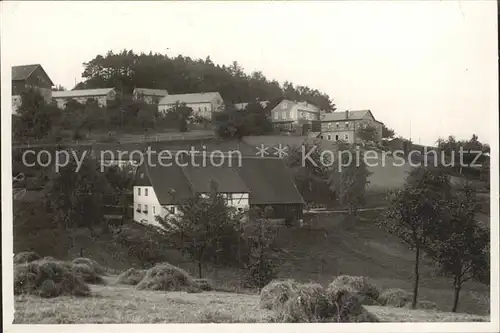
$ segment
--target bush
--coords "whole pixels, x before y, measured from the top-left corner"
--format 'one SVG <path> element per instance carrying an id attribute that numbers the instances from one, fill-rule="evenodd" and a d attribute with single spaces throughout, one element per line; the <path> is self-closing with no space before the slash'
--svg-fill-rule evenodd
<path id="1" fill-rule="evenodd" d="M 381 294 L 378 300 L 380 304 L 386 306 L 399 307 L 403 307 L 407 304 L 411 304 L 412 300 L 412 294 L 402 289 L 388 289 Z"/>
<path id="2" fill-rule="evenodd" d="M 40 260 L 42 257 L 36 253 L 34 252 L 20 252 L 15 255 L 13 260 L 14 262 L 14 264 L 19 264 L 28 263 L 33 261 Z"/>
<path id="3" fill-rule="evenodd" d="M 154 290 L 171 291 L 188 290 L 192 291 L 195 286 L 192 277 L 185 271 L 177 267 L 167 263 L 161 263 L 149 269 L 143 279 L 137 284 L 136 288 L 142 290 Z"/>
<path id="4" fill-rule="evenodd" d="M 105 268 L 95 261 L 95 260 L 88 258 L 80 257 L 82 258 L 77 258 L 72 261 L 73 264 L 83 264 L 88 266 L 96 273 L 94 274 L 103 275 L 105 274 Z"/>
<path id="5" fill-rule="evenodd" d="M 90 266 L 86 264 L 73 264 L 72 263 L 71 268 L 74 274 L 82 278 L 83 281 L 87 283 L 94 284 L 105 284 L 105 282 L 103 278 Z"/>
<path id="6" fill-rule="evenodd" d="M 121 273 L 117 278 L 116 283 L 120 284 L 131 285 L 136 285 L 144 278 L 146 274 L 146 270 L 142 270 L 133 268 L 131 268 Z"/>
<path id="7" fill-rule="evenodd" d="M 342 290 L 344 290 L 355 296 L 360 300 L 362 304 L 368 305 L 372 305 L 376 304 L 379 297 L 379 291 L 375 285 L 370 282 L 368 278 L 359 276 L 351 276 L 343 275 L 334 279 L 330 284 L 328 288 L 330 292 L 336 293 Z"/>
<path id="8" fill-rule="evenodd" d="M 70 264 L 59 261 L 39 260 L 14 266 L 14 294 L 28 294 L 37 295 L 41 297 L 56 297 L 62 295 L 87 296 L 90 294 L 90 289 L 81 278 L 72 271 Z"/>
<path id="9" fill-rule="evenodd" d="M 299 283 L 293 280 L 289 279 L 290 280 L 276 280 L 272 281 L 263 288 L 262 289 L 260 295 L 260 303 L 261 307 L 269 310 L 276 309 L 282 306 L 295 292 L 300 287 Z"/>

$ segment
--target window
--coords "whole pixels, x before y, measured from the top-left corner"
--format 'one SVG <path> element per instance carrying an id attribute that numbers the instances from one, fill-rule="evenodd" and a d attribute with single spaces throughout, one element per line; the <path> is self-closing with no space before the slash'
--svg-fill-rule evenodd
<path id="1" fill-rule="evenodd" d="M 153 204 L 152 209 L 153 214 L 156 214 L 155 209 L 155 204 L 154 206 Z"/>
<path id="2" fill-rule="evenodd" d="M 287 103 L 282 103 L 282 109 L 286 109 L 287 107 Z"/>
<path id="3" fill-rule="evenodd" d="M 137 211 L 140 212 L 141 212 L 141 204 L 138 204 L 137 207 Z"/>
<path id="4" fill-rule="evenodd" d="M 338 141 L 339 139 L 339 135 L 335 135 L 335 141 Z"/>
<path id="5" fill-rule="evenodd" d="M 345 122 L 345 127 L 348 128 L 349 128 L 349 122 Z"/>
<path id="6" fill-rule="evenodd" d="M 344 140 L 349 140 L 349 134 L 345 134 L 344 136 Z"/>
<path id="7" fill-rule="evenodd" d="M 144 205 L 144 213 L 146 213 L 147 215 L 148 211 L 148 205 Z"/>
<path id="8" fill-rule="evenodd" d="M 286 112 L 282 112 L 281 114 L 281 118 L 284 119 L 286 119 Z"/>
<path id="9" fill-rule="evenodd" d="M 140 178 L 143 179 L 144 177 L 144 173 L 140 173 Z"/>
<path id="10" fill-rule="evenodd" d="M 206 112 L 207 111 L 207 107 L 204 107 L 204 111 Z"/>
<path id="11" fill-rule="evenodd" d="M 279 117 L 279 114 L 280 113 L 276 112 L 274 114 L 274 118 L 276 121 Z"/>
<path id="12" fill-rule="evenodd" d="M 327 135 L 327 140 L 331 141 L 331 135 Z"/>
<path id="13" fill-rule="evenodd" d="M 175 206 L 172 206 L 168 208 L 169 213 L 174 214 L 175 214 Z"/>
<path id="14" fill-rule="evenodd" d="M 144 193 L 145 196 L 148 196 L 148 190 L 149 189 L 145 188 Z"/>
<path id="15" fill-rule="evenodd" d="M 141 194 L 141 189 L 142 188 L 138 187 L 138 196 L 142 195 Z"/>
<path id="16" fill-rule="evenodd" d="M 339 128 L 339 123 L 337 121 L 336 125 L 336 128 Z"/>

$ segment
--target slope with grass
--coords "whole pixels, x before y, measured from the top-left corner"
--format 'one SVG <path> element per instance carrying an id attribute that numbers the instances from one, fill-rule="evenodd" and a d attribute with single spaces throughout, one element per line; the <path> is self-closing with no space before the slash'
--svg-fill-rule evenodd
<path id="1" fill-rule="evenodd" d="M 193 294 L 185 292 L 166 292 L 139 290 L 131 286 L 115 285 L 110 284 L 105 286 L 97 285 L 91 286 L 93 296 L 82 298 L 66 296 L 48 299 L 25 295 L 16 296 L 14 324 L 52 324 L 99 323 L 249 323 L 269 322 L 274 312 L 260 307 L 258 295 L 253 295 L 217 292 L 206 292 Z M 379 321 L 400 322 L 417 321 L 421 322 L 444 321 L 488 321 L 488 317 L 462 314 L 454 314 L 441 312 L 420 310 L 413 310 L 376 306 L 366 306 L 367 310 L 377 317 Z"/>

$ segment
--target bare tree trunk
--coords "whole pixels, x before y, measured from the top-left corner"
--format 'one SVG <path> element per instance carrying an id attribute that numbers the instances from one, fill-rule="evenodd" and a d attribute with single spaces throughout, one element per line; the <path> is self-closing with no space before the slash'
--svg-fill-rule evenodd
<path id="1" fill-rule="evenodd" d="M 414 272 L 414 284 L 413 289 L 412 306 L 411 304 L 412 309 L 415 309 L 417 304 L 418 291 L 419 283 L 419 264 L 420 252 L 420 248 L 419 244 L 417 244 L 416 249 L 415 259 Z"/>
<path id="2" fill-rule="evenodd" d="M 453 286 L 454 294 L 452 312 L 456 312 L 458 307 L 459 297 L 460 292 L 461 288 L 461 282 L 459 276 L 455 276 Z"/>

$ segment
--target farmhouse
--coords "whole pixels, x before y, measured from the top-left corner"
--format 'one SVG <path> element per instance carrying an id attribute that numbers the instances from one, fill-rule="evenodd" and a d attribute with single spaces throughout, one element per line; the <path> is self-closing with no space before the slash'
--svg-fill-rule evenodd
<path id="1" fill-rule="evenodd" d="M 224 106 L 222 96 L 217 92 L 209 92 L 205 93 L 194 93 L 186 94 L 168 95 L 162 98 L 158 104 L 158 112 L 165 112 L 174 107 L 178 103 L 184 103 L 188 107 L 193 109 L 194 114 L 209 120 L 211 120 L 214 112 L 222 111 Z"/>
<path id="2" fill-rule="evenodd" d="M 364 127 L 371 126 L 376 129 L 376 142 L 381 142 L 382 136 L 382 123 L 376 120 L 370 110 L 360 110 L 358 111 L 354 111 L 336 112 L 325 114 L 322 117 L 313 127 L 319 127 L 320 135 L 321 138 L 331 141 L 343 141 L 349 143 L 358 143 L 362 140 L 358 139 L 357 131 Z"/>
<path id="3" fill-rule="evenodd" d="M 52 93 L 52 97 L 56 102 L 58 107 L 62 109 L 66 108 L 66 103 L 71 99 L 72 99 L 84 105 L 88 100 L 95 100 L 100 107 L 105 107 L 109 101 L 115 100 L 117 94 L 115 88 L 101 88 L 99 89 L 86 89 L 82 90 L 60 91 L 55 91 Z"/>
<path id="4" fill-rule="evenodd" d="M 33 65 L 12 66 L 12 105 L 13 113 L 15 113 L 21 105 L 21 94 L 30 89 L 35 89 L 41 94 L 48 103 L 52 100 L 52 93 L 51 89 L 54 84 L 43 68 L 40 64 L 31 64 Z"/>
<path id="5" fill-rule="evenodd" d="M 303 126 L 310 126 L 312 122 L 320 119 L 320 109 L 314 105 L 304 101 L 291 101 L 286 99 L 282 101 L 271 110 L 272 123 L 274 128 L 283 131 L 294 131 Z"/>
<path id="6" fill-rule="evenodd" d="M 216 183 L 218 192 L 222 193 L 230 206 L 244 210 L 253 207 L 265 208 L 267 205 L 272 207 L 276 218 L 283 218 L 291 221 L 301 219 L 304 202 L 291 177 L 283 159 L 250 157 L 231 158 L 227 156 L 223 159 L 219 159 L 217 164 L 208 162 L 203 167 L 201 156 L 191 156 L 164 166 L 144 163 L 137 169 L 133 186 L 134 198 L 134 221 L 150 224 L 157 224 L 156 219 L 158 215 L 163 217 L 169 214 L 179 214 L 179 206 L 187 200 L 197 194 L 204 195 L 209 193 L 212 182 Z"/>
<path id="7" fill-rule="evenodd" d="M 133 96 L 134 100 L 141 100 L 148 104 L 152 104 L 157 105 L 162 98 L 168 95 L 168 91 L 166 90 L 157 89 L 139 88 L 135 88 L 133 92 Z"/>

